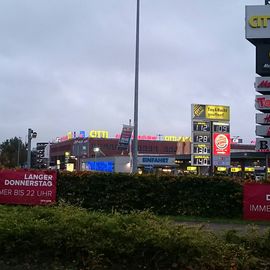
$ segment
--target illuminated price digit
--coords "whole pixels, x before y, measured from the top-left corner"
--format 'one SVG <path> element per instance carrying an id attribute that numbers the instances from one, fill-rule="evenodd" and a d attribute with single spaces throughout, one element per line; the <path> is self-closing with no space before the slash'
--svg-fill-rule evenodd
<path id="1" fill-rule="evenodd" d="M 209 154 L 210 152 L 210 146 L 209 146 L 205 144 L 200 144 L 196 145 L 195 143 L 193 150 L 194 153 L 199 154 Z"/>
<path id="2" fill-rule="evenodd" d="M 197 142 L 203 143 L 207 143 L 208 141 L 208 136 L 206 135 L 196 135 L 195 140 Z"/>
<path id="3" fill-rule="evenodd" d="M 200 131 L 205 132 L 210 131 L 210 124 L 207 122 L 194 122 L 193 126 L 193 130 L 196 131 Z"/>
<path id="4" fill-rule="evenodd" d="M 230 129 L 229 125 L 221 124 L 214 124 L 214 132 L 227 133 L 231 132 L 230 131 Z"/>

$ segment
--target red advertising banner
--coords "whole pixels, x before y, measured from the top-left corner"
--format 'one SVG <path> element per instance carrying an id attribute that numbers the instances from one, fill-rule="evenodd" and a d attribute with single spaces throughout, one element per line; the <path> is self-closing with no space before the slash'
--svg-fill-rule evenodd
<path id="1" fill-rule="evenodd" d="M 222 155 L 229 156 L 230 154 L 230 134 L 228 133 L 214 133 L 213 136 L 213 154 L 216 155 Z"/>
<path id="2" fill-rule="evenodd" d="M 32 170 L 26 170 L 22 169 L 18 170 L 12 170 L 4 169 L 0 171 L 0 204 L 22 204 L 33 205 L 50 204 L 56 202 L 56 171 Z"/>
<path id="3" fill-rule="evenodd" d="M 243 209 L 244 219 L 249 220 L 270 220 L 270 184 L 248 183 L 244 185 Z"/>
<path id="4" fill-rule="evenodd" d="M 133 126 L 129 125 L 123 125 L 122 132 L 120 138 L 118 142 L 118 149 L 121 150 L 128 150 L 130 142 L 131 137 L 133 132 Z"/>

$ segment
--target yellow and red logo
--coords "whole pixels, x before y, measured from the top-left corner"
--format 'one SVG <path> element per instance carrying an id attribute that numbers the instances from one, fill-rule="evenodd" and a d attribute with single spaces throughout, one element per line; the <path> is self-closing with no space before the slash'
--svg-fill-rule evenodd
<path id="1" fill-rule="evenodd" d="M 230 155 L 230 134 L 228 133 L 214 133 L 213 136 L 213 149 L 214 155 L 226 155 L 226 156 Z"/>

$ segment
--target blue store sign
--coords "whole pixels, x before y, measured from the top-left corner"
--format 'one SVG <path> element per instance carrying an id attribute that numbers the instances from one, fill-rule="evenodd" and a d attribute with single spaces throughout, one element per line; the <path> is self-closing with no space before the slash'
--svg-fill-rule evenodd
<path id="1" fill-rule="evenodd" d="M 175 159 L 174 157 L 158 156 L 145 156 L 143 157 L 138 157 L 138 163 L 139 165 L 150 166 L 148 165 L 155 166 L 165 165 L 170 166 L 175 165 Z"/>

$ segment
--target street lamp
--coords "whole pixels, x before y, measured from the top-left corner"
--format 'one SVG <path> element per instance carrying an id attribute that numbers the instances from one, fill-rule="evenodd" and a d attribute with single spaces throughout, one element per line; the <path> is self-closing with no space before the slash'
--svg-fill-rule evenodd
<path id="1" fill-rule="evenodd" d="M 30 127 L 28 130 L 28 144 L 27 148 L 28 146 L 27 159 L 27 168 L 30 169 L 31 167 L 31 142 L 32 138 L 36 138 L 37 136 L 37 132 L 34 132 Z"/>
<path id="2" fill-rule="evenodd" d="M 139 73 L 139 28 L 140 8 L 140 0 L 137 0 L 137 5 L 136 26 L 136 44 L 135 65 L 135 80 L 134 101 L 134 130 L 133 151 L 133 156 L 132 160 L 133 162 L 132 167 L 132 171 L 133 173 L 137 173 L 138 169 L 138 93 Z"/>
<path id="3" fill-rule="evenodd" d="M 104 152 L 99 148 L 101 147 L 94 147 L 93 150 L 95 154 L 96 157 L 98 154 L 103 154 L 101 155 L 106 156 Z"/>
<path id="4" fill-rule="evenodd" d="M 97 166 L 96 164 L 97 162 L 97 156 L 101 154 L 104 156 L 106 156 L 102 150 L 101 151 L 100 147 L 94 147 L 93 150 L 95 154 L 95 171 Z"/>
<path id="5" fill-rule="evenodd" d="M 17 155 L 17 167 L 19 167 L 20 163 L 20 151 L 21 141 L 21 137 L 18 137 L 18 148 L 17 152 L 18 150 Z"/>

